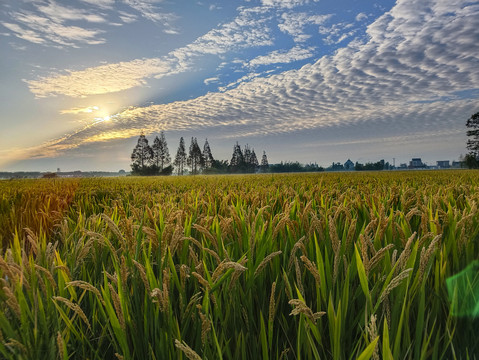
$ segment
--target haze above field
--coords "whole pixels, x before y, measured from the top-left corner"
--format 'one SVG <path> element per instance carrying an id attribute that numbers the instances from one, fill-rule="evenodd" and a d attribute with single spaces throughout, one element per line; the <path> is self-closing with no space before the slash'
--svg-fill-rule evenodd
<path id="1" fill-rule="evenodd" d="M 446 0 L 351 1 L 341 0 L 295 0 L 205 1 L 131 0 L 31 1 L 7 0 L 0 5 L 0 96 L 2 108 L 0 115 L 0 170 L 129 170 L 131 152 L 142 130 L 152 140 L 161 130 L 165 130 L 170 153 L 174 156 L 181 135 L 189 146 L 189 137 L 196 136 L 201 146 L 207 136 L 215 158 L 230 159 L 234 142 L 249 143 L 259 155 L 266 149 L 270 163 L 285 161 L 316 162 L 323 166 L 349 158 L 361 162 L 396 159 L 396 165 L 418 156 L 427 162 L 456 159 L 465 152 L 465 120 L 479 110 L 479 2 Z"/>

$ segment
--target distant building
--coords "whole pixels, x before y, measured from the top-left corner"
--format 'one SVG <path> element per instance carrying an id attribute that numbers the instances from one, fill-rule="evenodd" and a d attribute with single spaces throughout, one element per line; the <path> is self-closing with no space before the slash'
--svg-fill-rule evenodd
<path id="1" fill-rule="evenodd" d="M 413 169 L 424 168 L 427 166 L 422 162 L 421 158 L 412 158 L 412 159 L 409 164 L 409 168 Z"/>
<path id="2" fill-rule="evenodd" d="M 437 161 L 437 167 L 440 169 L 447 169 L 451 167 L 450 165 L 450 161 L 448 160 L 444 160 L 442 161 Z"/>
<path id="3" fill-rule="evenodd" d="M 451 167 L 455 169 L 458 169 L 463 167 L 463 162 L 461 161 L 454 161 L 453 160 L 452 165 Z"/>
<path id="4" fill-rule="evenodd" d="M 343 164 L 345 170 L 346 170 L 350 171 L 355 169 L 355 166 L 353 162 L 349 159 Z"/>

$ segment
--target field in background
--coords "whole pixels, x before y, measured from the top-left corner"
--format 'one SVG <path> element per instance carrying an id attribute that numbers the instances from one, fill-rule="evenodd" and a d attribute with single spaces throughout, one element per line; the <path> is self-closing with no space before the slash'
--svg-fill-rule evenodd
<path id="1" fill-rule="evenodd" d="M 204 177 L 26 180 L 0 182 L 0 331 L 0 357 L 8 359 L 222 359 L 331 359 L 465 359 L 479 353 L 477 338 L 478 321 L 469 316 L 453 317 L 446 280 L 479 258 L 478 171 L 276 175 Z"/>

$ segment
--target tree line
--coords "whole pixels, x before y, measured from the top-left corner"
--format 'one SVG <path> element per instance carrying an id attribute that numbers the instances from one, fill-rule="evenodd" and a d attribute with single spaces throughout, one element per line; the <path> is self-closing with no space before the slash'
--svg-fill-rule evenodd
<path id="1" fill-rule="evenodd" d="M 260 163 L 258 160 L 254 149 L 247 145 L 242 149 L 238 143 L 234 144 L 232 157 L 230 163 L 226 160 L 217 160 L 213 157 L 210 146 L 206 138 L 202 151 L 199 145 L 196 137 L 192 137 L 187 153 L 185 144 L 184 137 L 181 137 L 175 157 L 172 162 L 164 132 L 162 131 L 159 136 L 156 136 L 151 147 L 144 134 L 141 134 L 135 147 L 131 155 L 131 162 L 132 175 L 170 175 L 174 173 L 177 175 L 183 175 L 187 173 L 196 174 L 246 173 L 267 172 L 269 168 L 266 152 L 264 150 Z"/>

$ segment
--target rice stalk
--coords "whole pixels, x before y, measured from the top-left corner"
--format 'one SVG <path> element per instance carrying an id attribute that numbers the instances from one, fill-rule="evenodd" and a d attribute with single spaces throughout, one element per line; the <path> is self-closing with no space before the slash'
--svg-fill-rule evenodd
<path id="1" fill-rule="evenodd" d="M 327 313 L 325 312 L 319 312 L 313 313 L 313 311 L 307 306 L 303 300 L 299 299 L 293 299 L 288 302 L 292 307 L 293 305 L 293 309 L 290 314 L 291 315 L 297 315 L 302 314 L 306 316 L 313 324 L 316 324 L 317 320 Z"/>
<path id="2" fill-rule="evenodd" d="M 53 300 L 61 302 L 64 304 L 70 309 L 77 315 L 78 315 L 87 326 L 91 331 L 91 326 L 89 321 L 87 317 L 79 305 L 71 302 L 71 301 L 63 297 L 59 296 L 53 296 Z"/>
<path id="3" fill-rule="evenodd" d="M 183 341 L 181 342 L 177 339 L 175 339 L 175 345 L 178 349 L 182 351 L 187 358 L 191 360 L 201 360 L 201 357 Z"/>
<path id="4" fill-rule="evenodd" d="M 281 252 L 283 251 L 279 250 L 268 255 L 262 260 L 256 269 L 254 273 L 254 275 L 255 277 L 259 275 L 266 266 L 272 259 L 281 254 L 283 253 Z"/>

